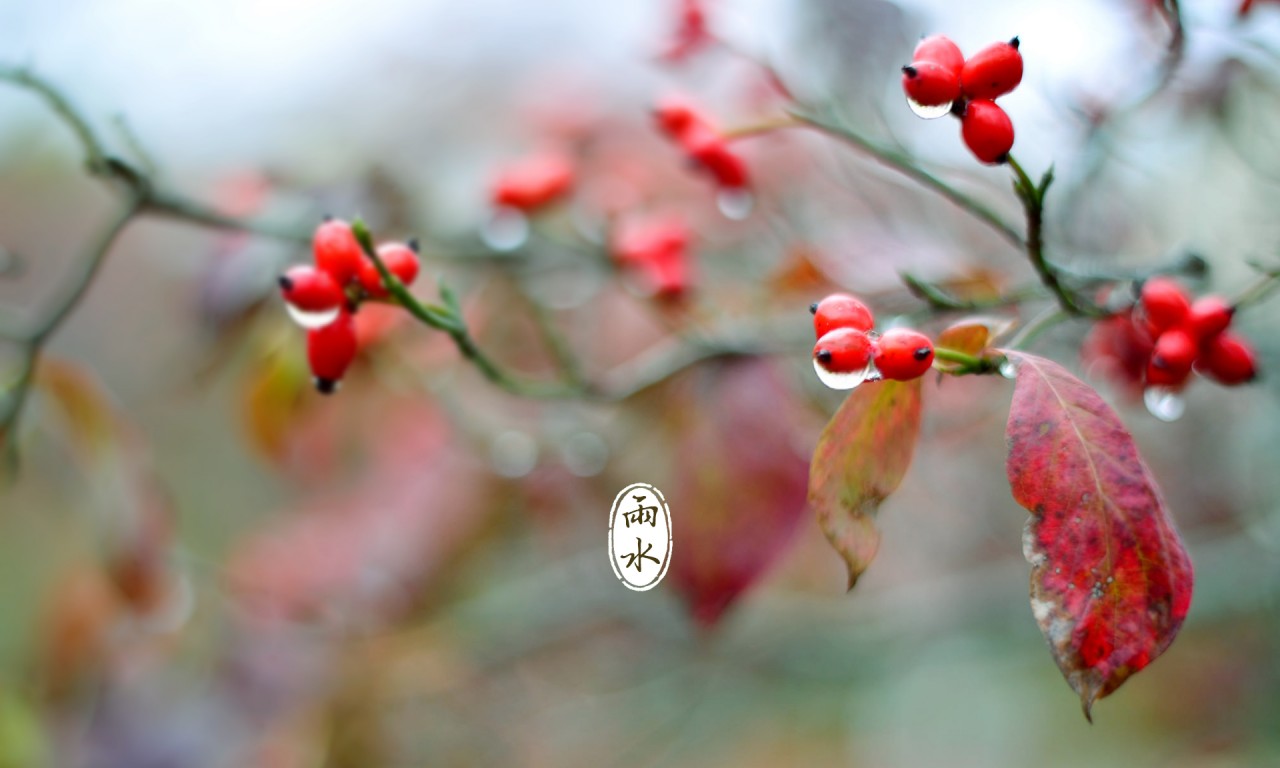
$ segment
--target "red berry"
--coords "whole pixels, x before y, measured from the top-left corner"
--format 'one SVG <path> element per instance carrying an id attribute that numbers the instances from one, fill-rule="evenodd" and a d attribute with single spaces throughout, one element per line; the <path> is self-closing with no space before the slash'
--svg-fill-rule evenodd
<path id="1" fill-rule="evenodd" d="M 922 39 L 916 47 L 912 57 L 913 61 L 932 62 L 952 71 L 955 75 L 959 76 L 964 66 L 965 62 L 961 49 L 945 35 L 933 35 Z"/>
<path id="2" fill-rule="evenodd" d="M 1253 349 L 1244 339 L 1228 332 L 1224 332 L 1211 339 L 1204 347 L 1197 368 L 1207 375 L 1222 384 L 1230 386 L 1246 383 L 1253 380 L 1257 376 L 1256 355 Z"/>
<path id="3" fill-rule="evenodd" d="M 345 299 L 343 289 L 329 273 L 308 265 L 300 265 L 289 269 L 277 279 L 284 299 L 298 309 L 308 312 L 324 312 L 342 305 Z"/>
<path id="4" fill-rule="evenodd" d="M 872 358 L 873 350 L 871 341 L 865 332 L 854 328 L 842 327 L 830 331 L 819 338 L 813 350 L 813 358 L 824 369 L 832 373 L 855 373 L 866 369 Z"/>
<path id="5" fill-rule="evenodd" d="M 390 273 L 399 279 L 401 283 L 407 286 L 412 284 L 419 271 L 419 259 L 416 240 L 406 243 L 387 243 L 377 247 L 378 254 Z M 386 298 L 389 294 L 373 261 L 367 257 L 362 260 L 358 280 L 369 297 L 376 298 Z"/>
<path id="6" fill-rule="evenodd" d="M 1191 305 L 1184 324 L 1190 332 L 1198 341 L 1203 342 L 1219 334 L 1228 328 L 1234 314 L 1234 307 L 1219 296 L 1204 296 L 1194 301 Z"/>
<path id="7" fill-rule="evenodd" d="M 654 118 L 660 130 L 670 138 L 678 140 L 691 128 L 697 126 L 704 127 L 715 132 L 709 120 L 699 112 L 691 102 L 679 96 L 668 96 L 659 101 L 654 110 Z"/>
<path id="8" fill-rule="evenodd" d="M 870 331 L 874 326 L 874 317 L 872 312 L 862 301 L 848 294 L 835 293 L 810 306 L 810 310 L 814 317 L 814 325 L 816 337 L 821 338 L 831 331 L 840 328 L 851 328 L 864 332 Z"/>
<path id="9" fill-rule="evenodd" d="M 527 212 L 547 206 L 564 196 L 571 188 L 574 182 L 574 167 L 570 158 L 558 152 L 546 152 L 526 157 L 508 166 L 500 172 L 494 181 L 491 191 L 491 202 L 497 206 L 504 206 Z"/>
<path id="10" fill-rule="evenodd" d="M 1002 42 L 991 45 L 975 54 L 966 61 L 960 73 L 961 86 L 964 93 L 969 99 L 994 99 L 1011 91 L 1020 83 L 1023 75 L 1023 62 L 1019 49 L 1019 41 L 1017 36 L 1007 43 Z"/>
<path id="11" fill-rule="evenodd" d="M 1139 300 L 1149 332 L 1156 337 L 1171 328 L 1182 323 L 1188 316 L 1190 308 L 1190 300 L 1184 289 L 1172 278 L 1157 276 L 1149 279 L 1143 284 Z"/>
<path id="12" fill-rule="evenodd" d="M 619 264 L 638 269 L 656 298 L 673 299 L 682 296 L 690 286 L 691 259 L 688 247 L 690 237 L 689 228 L 682 218 L 673 215 L 624 220 L 614 231 L 610 248 L 613 257 Z"/>
<path id="13" fill-rule="evenodd" d="M 929 370 L 934 358 L 934 348 L 930 338 L 917 331 L 898 327 L 885 332 L 876 342 L 874 355 L 875 365 L 884 379 L 905 381 L 920 377 Z"/>
<path id="14" fill-rule="evenodd" d="M 1148 363 L 1146 371 L 1146 386 L 1157 386 L 1169 388 L 1179 388 L 1185 383 L 1190 374 L 1190 370 L 1182 371 L 1161 367 L 1156 362 L 1154 356 Z"/>
<path id="15" fill-rule="evenodd" d="M 1150 365 L 1177 377 L 1184 378 L 1190 372 L 1198 353 L 1198 342 L 1187 329 L 1175 328 L 1164 332 L 1156 341 L 1153 350 Z"/>
<path id="16" fill-rule="evenodd" d="M 917 60 L 910 65 L 902 68 L 903 75 L 902 84 L 905 94 L 913 101 L 924 106 L 938 106 L 953 103 L 960 95 L 960 87 L 958 75 L 954 71 L 934 62 Z"/>
<path id="17" fill-rule="evenodd" d="M 353 315 L 344 309 L 332 323 L 317 329 L 310 330 L 307 337 L 308 353 L 308 361 L 313 374 L 317 390 L 324 394 L 333 393 L 357 353 L 357 333 Z"/>
<path id="18" fill-rule="evenodd" d="M 1014 142 L 1014 129 L 1010 119 L 1003 109 L 990 100 L 974 100 L 968 104 L 962 120 L 962 136 L 965 143 L 977 158 L 984 163 L 995 164 L 1004 162 Z"/>
<path id="19" fill-rule="evenodd" d="M 350 224 L 338 219 L 329 219 L 321 224 L 315 231 L 313 238 L 313 253 L 316 266 L 329 274 L 341 285 L 345 285 L 357 276 L 361 261 L 364 257 L 363 250 L 353 234 Z"/>
<path id="20" fill-rule="evenodd" d="M 729 148 L 728 144 L 721 135 L 707 130 L 690 130 L 683 133 L 681 141 L 691 158 L 710 173 L 721 187 L 739 188 L 746 186 L 748 181 L 745 162 Z"/>

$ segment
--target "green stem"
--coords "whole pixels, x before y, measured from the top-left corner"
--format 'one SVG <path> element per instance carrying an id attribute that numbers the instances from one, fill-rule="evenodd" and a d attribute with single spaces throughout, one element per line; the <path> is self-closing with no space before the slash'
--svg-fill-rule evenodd
<path id="1" fill-rule="evenodd" d="M 944 347 L 935 347 L 934 352 L 935 360 L 957 364 L 961 368 L 948 370 L 945 372 L 955 375 L 984 374 L 992 373 L 998 371 L 998 362 L 957 350 Z"/>
<path id="2" fill-rule="evenodd" d="M 1043 222 L 1044 196 L 1053 178 L 1051 170 L 1044 175 L 1040 184 L 1035 184 L 1017 160 L 1010 154 L 1006 161 L 1015 174 L 1014 188 L 1024 208 L 1027 222 L 1027 234 L 1025 249 L 1029 260 L 1041 281 L 1054 296 L 1063 310 L 1072 315 L 1099 317 L 1105 314 L 1101 309 L 1084 301 L 1062 283 L 1057 269 L 1048 261 L 1045 251 L 1043 236 Z"/>
<path id="3" fill-rule="evenodd" d="M 1273 292 L 1280 283 L 1280 267 L 1276 267 L 1267 270 L 1232 301 L 1231 306 L 1238 310 L 1259 302 Z"/>
<path id="4" fill-rule="evenodd" d="M 939 194 L 962 209 L 966 211 L 998 233 L 1001 237 L 1020 250 L 1026 247 L 1021 235 L 992 210 L 980 202 L 956 189 L 917 165 L 913 159 L 906 154 L 879 145 L 849 128 L 824 121 L 819 117 L 796 110 L 790 110 L 789 114 L 799 123 L 815 129 L 854 147 L 879 163 L 896 171 L 916 181 Z"/>
<path id="5" fill-rule="evenodd" d="M 1011 306 L 1043 296 L 1042 286 L 1038 284 L 1025 286 L 1008 293 L 981 299 L 961 299 L 936 284 L 926 281 L 908 272 L 901 272 L 900 278 L 911 293 L 934 309 L 942 311 L 977 311 Z"/>

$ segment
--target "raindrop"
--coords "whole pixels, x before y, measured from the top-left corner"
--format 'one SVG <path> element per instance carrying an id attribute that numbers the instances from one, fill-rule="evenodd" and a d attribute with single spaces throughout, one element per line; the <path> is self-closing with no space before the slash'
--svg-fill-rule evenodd
<path id="1" fill-rule="evenodd" d="M 529 236 L 530 228 L 528 219 L 521 211 L 508 207 L 497 207 L 482 227 L 481 237 L 485 244 L 497 251 L 512 251 L 524 245 Z"/>
<path id="2" fill-rule="evenodd" d="M 1001 376 L 1007 379 L 1012 380 L 1016 379 L 1017 373 L 1017 365 L 1011 360 L 1006 358 L 999 366 L 998 370 Z"/>
<path id="3" fill-rule="evenodd" d="M 336 320 L 340 312 L 340 308 L 336 307 L 330 310 L 314 312 L 301 310 L 286 301 L 285 307 L 292 320 L 305 329 L 311 330 L 327 326 Z"/>
<path id="4" fill-rule="evenodd" d="M 850 390 L 869 380 L 874 381 L 882 378 L 872 362 L 867 367 L 859 371 L 845 373 L 841 372 L 833 372 L 826 369 L 816 360 L 814 360 L 814 368 L 820 381 L 829 388 L 840 390 Z"/>
<path id="5" fill-rule="evenodd" d="M 919 117 L 925 119 L 935 119 L 947 115 L 950 111 L 952 106 L 952 102 L 948 102 L 944 104 L 932 106 L 927 106 L 908 98 L 907 102 L 912 112 Z"/>
<path id="6" fill-rule="evenodd" d="M 490 460 L 495 471 L 503 477 L 518 478 L 528 474 L 536 467 L 538 450 L 536 442 L 527 433 L 512 430 L 501 433 L 493 441 L 490 448 Z"/>
<path id="7" fill-rule="evenodd" d="M 732 187 L 723 187 L 718 191 L 716 200 L 718 209 L 726 218 L 737 221 L 746 219 L 754 209 L 755 197 L 750 191 L 744 188 Z"/>
<path id="8" fill-rule="evenodd" d="M 578 477 L 592 477 L 603 471 L 608 460 L 608 446 L 600 436 L 592 432 L 583 431 L 574 434 L 564 441 L 560 447 L 562 460 L 569 472 Z"/>
<path id="9" fill-rule="evenodd" d="M 1144 392 L 1144 403 L 1151 414 L 1158 419 L 1165 422 L 1172 422 L 1177 420 L 1184 414 L 1186 405 L 1185 401 L 1177 391 L 1163 387 L 1154 386 L 1147 388 Z"/>

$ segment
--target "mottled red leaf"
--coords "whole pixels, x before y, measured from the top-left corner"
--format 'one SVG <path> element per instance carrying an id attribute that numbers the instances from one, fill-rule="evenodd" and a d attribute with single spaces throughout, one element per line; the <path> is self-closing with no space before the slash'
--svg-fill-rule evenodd
<path id="1" fill-rule="evenodd" d="M 1015 500 L 1031 512 L 1024 535 L 1024 553 L 1031 565 L 1031 603 L 1033 612 L 1068 683 L 1079 693 L 1086 717 L 1091 718 L 1092 703 L 1116 690 L 1128 677 L 1146 666 L 1171 644 L 1189 609 L 1193 580 L 1191 563 L 1152 475 L 1138 452 L 1132 437 L 1111 408 L 1095 392 L 1056 363 L 1024 352 L 1007 352 L 1018 371 L 1007 430 L 1009 479 Z"/>
<path id="2" fill-rule="evenodd" d="M 852 392 L 824 429 L 812 459 L 809 481 L 809 503 L 817 513 L 820 527 L 847 564 L 850 590 L 876 555 L 881 540 L 874 519 L 879 506 L 897 487 L 909 467 L 919 431 L 921 418 L 921 379 L 906 382 L 888 381 L 864 384 Z"/>
<path id="3" fill-rule="evenodd" d="M 705 626 L 716 623 L 730 604 L 763 575 L 790 543 L 805 512 L 806 463 L 790 436 L 795 427 L 790 394 L 776 369 L 768 362 L 753 360 L 703 367 L 684 383 L 692 386 L 696 417 L 688 420 L 676 441 L 677 480 L 670 498 L 675 549 L 669 575 L 686 600 L 694 619 Z"/>

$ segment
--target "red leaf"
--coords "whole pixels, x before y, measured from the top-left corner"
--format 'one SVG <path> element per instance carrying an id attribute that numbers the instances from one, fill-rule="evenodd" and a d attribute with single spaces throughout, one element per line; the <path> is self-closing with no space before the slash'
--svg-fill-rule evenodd
<path id="1" fill-rule="evenodd" d="M 852 392 L 823 431 L 811 463 L 809 482 L 809 503 L 816 510 L 822 531 L 845 561 L 849 572 L 848 589 L 852 588 L 878 552 L 880 535 L 874 524 L 874 517 L 882 501 L 896 489 L 909 466 L 919 432 L 921 416 L 921 379 L 906 382 L 888 381 L 864 384 Z"/>
<path id="2" fill-rule="evenodd" d="M 1031 603 L 1033 612 L 1067 681 L 1080 696 L 1086 717 L 1090 719 L 1092 703 L 1116 690 L 1131 675 L 1147 665 L 1171 644 L 1187 613 L 1192 594 L 1192 566 L 1154 480 L 1122 422 L 1097 393 L 1052 361 L 1020 352 L 1006 352 L 1017 367 L 1017 380 L 1007 428 L 1009 480 L 1015 500 L 1032 513 L 1024 534 L 1024 553 L 1031 565 Z"/>
<path id="3" fill-rule="evenodd" d="M 733 601 L 762 576 L 789 544 L 805 512 L 805 462 L 788 438 L 795 425 L 789 405 L 792 398 L 775 368 L 764 361 L 755 360 L 705 368 L 689 381 L 697 393 L 691 418 L 676 442 L 677 484 L 671 498 L 675 547 L 670 576 L 688 603 L 695 620 L 704 625 L 715 624 Z"/>

